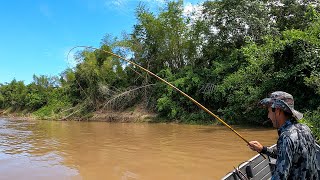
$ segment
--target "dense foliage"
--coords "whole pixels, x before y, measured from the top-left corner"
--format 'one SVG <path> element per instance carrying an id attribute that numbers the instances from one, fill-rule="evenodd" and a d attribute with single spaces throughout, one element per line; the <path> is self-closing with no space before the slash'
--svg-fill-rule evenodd
<path id="1" fill-rule="evenodd" d="M 133 106 L 138 103 L 142 103 L 168 121 L 177 121 L 187 123 L 212 123 L 212 117 L 205 113 L 190 101 L 166 85 L 151 77 L 141 70 L 100 50 L 111 51 L 126 57 L 157 74 L 188 94 L 231 124 L 263 124 L 267 118 L 264 110 L 257 108 L 257 102 L 273 91 L 280 90 L 291 93 L 295 98 L 295 108 L 306 113 L 303 121 L 313 128 L 314 133 L 319 135 L 320 81 L 320 30 L 319 3 L 315 0 L 302 1 L 294 0 L 270 0 L 266 1 L 250 0 L 236 0 L 208 1 L 198 6 L 198 10 L 186 15 L 183 10 L 183 1 L 168 2 L 156 15 L 143 5 L 137 7 L 136 15 L 137 21 L 133 31 L 119 40 L 109 36 L 105 37 L 100 48 L 95 50 L 85 49 L 77 55 L 78 64 L 75 68 L 66 70 L 56 77 L 34 76 L 34 82 L 28 85 L 16 80 L 0 85 L 0 108 L 12 111 L 25 110 L 43 118 L 50 118 L 89 117 L 92 112 L 109 108 L 122 109 Z"/>

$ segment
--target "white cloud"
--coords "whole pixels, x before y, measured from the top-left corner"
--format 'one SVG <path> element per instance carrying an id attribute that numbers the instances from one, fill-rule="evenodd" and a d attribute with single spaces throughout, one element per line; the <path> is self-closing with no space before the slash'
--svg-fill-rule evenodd
<path id="1" fill-rule="evenodd" d="M 116 7 L 122 7 L 126 5 L 127 4 L 127 0 L 114 0 L 112 1 L 107 1 L 107 3 L 109 3 Z"/>
<path id="2" fill-rule="evenodd" d="M 104 0 L 105 7 L 109 10 L 117 11 L 117 12 L 128 16 L 132 16 L 134 15 L 134 11 L 140 3 L 145 4 L 151 11 L 156 10 L 158 10 L 159 7 L 163 7 L 168 1 L 169 0 Z M 191 15 L 193 12 L 193 17 L 191 18 L 200 18 L 199 15 L 202 9 L 202 8 L 201 4 L 205 1 L 203 0 L 188 0 L 184 2 L 184 15 Z"/>
<path id="3" fill-rule="evenodd" d="M 140 2 L 144 4 L 145 4 L 152 9 L 152 8 L 161 6 L 165 4 L 166 0 L 110 0 L 105 0 L 105 6 L 109 9 L 116 10 L 122 13 L 127 14 L 131 14 L 131 16 L 133 12 Z"/>
<path id="4" fill-rule="evenodd" d="M 193 10 L 194 8 L 194 4 L 193 6 L 190 2 L 188 3 L 184 6 L 184 14 L 186 15 L 190 14 Z"/>
<path id="5" fill-rule="evenodd" d="M 133 13 L 131 9 L 130 9 L 128 4 L 128 0 L 115 0 L 109 1 L 111 0 L 106 0 L 105 3 L 105 7 L 110 10 L 112 10 L 127 16 L 131 16 L 129 14 Z"/>
<path id="6" fill-rule="evenodd" d="M 152 1 L 150 2 L 155 1 L 157 3 L 163 4 L 167 1 L 163 0 L 148 0 L 150 1 L 148 2 Z M 147 0 L 145 0 L 147 1 L 149 1 Z"/>
<path id="7" fill-rule="evenodd" d="M 195 5 L 189 2 L 187 3 L 185 3 L 183 13 L 184 16 L 189 17 L 191 21 L 190 24 L 191 25 L 196 21 L 202 19 L 203 17 L 202 13 L 203 9 L 203 6 L 201 4 L 197 4 Z"/>
<path id="8" fill-rule="evenodd" d="M 41 4 L 39 8 L 41 14 L 46 17 L 48 18 L 52 18 L 53 14 L 48 5 L 46 4 Z"/>
<path id="9" fill-rule="evenodd" d="M 183 12 L 185 16 L 198 16 L 200 15 L 202 10 L 203 10 L 203 6 L 198 4 L 196 5 L 191 4 L 193 3 L 187 2 L 189 3 L 185 3 L 184 7 L 184 11 Z"/>

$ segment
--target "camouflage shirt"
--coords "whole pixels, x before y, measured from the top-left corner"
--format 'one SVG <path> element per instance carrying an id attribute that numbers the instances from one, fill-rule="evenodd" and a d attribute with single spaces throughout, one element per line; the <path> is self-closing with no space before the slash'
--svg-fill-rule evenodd
<path id="1" fill-rule="evenodd" d="M 295 179 L 319 180 L 320 176 L 319 174 L 320 169 L 317 161 L 316 152 L 316 144 L 314 139 L 309 128 L 305 125 L 298 123 L 293 123 L 288 119 L 285 124 L 278 129 L 279 138 L 277 142 L 277 147 L 273 148 L 267 148 L 264 153 L 268 155 L 277 159 L 275 171 L 274 171 L 272 176 L 272 180 L 284 179 L 297 180 Z"/>

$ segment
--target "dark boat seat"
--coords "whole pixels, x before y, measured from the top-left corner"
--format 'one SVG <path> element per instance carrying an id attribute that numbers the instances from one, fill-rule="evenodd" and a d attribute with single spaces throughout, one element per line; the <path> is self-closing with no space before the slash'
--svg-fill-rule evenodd
<path id="1" fill-rule="evenodd" d="M 227 177 L 222 179 L 227 180 L 243 180 L 247 179 L 258 180 L 267 180 L 271 178 L 271 170 L 270 161 L 267 157 L 267 159 L 265 159 L 260 155 L 256 155 L 256 156 L 242 164 L 239 168 L 237 168 L 224 177 Z M 240 172 L 240 176 L 239 174 Z M 244 174 L 244 178 L 243 176 Z"/>

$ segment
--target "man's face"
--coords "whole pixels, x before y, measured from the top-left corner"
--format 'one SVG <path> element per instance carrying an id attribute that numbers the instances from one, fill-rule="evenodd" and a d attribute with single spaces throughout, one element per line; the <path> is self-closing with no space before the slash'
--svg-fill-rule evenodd
<path id="1" fill-rule="evenodd" d="M 273 112 L 271 107 L 268 107 L 268 118 L 272 121 L 273 127 L 278 128 L 278 126 L 279 126 L 277 121 L 276 120 L 276 112 Z"/>

